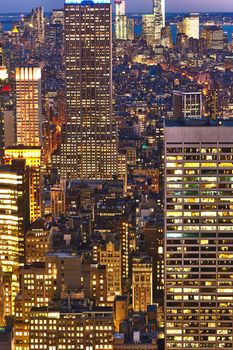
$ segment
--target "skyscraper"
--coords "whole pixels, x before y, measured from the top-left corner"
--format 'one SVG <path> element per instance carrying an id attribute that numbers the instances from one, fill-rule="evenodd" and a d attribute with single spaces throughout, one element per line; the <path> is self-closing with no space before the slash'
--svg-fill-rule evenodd
<path id="1" fill-rule="evenodd" d="M 189 38 L 199 39 L 199 14 L 193 13 L 188 16 L 184 17 L 181 27 L 181 31 Z"/>
<path id="2" fill-rule="evenodd" d="M 19 267 L 24 263 L 24 239 L 29 219 L 28 182 L 27 172 L 25 166 L 25 162 L 22 160 L 15 160 L 11 166 L 0 166 L 0 265 L 2 266 L 4 290 L 4 295 L 5 301 L 4 305 L 5 309 L 5 314 L 9 316 L 14 314 L 14 299 L 19 290 Z"/>
<path id="3" fill-rule="evenodd" d="M 148 46 L 154 48 L 156 43 L 155 38 L 155 15 L 153 14 L 146 14 L 142 16 L 142 36 L 143 38 L 146 42 Z"/>
<path id="4" fill-rule="evenodd" d="M 65 0 L 65 36 L 67 103 L 67 123 L 62 132 L 61 159 L 61 178 L 66 179 L 111 179 L 113 175 L 117 173 L 117 142 L 115 120 L 113 113 L 112 82 L 112 12 L 110 0 Z"/>
<path id="5" fill-rule="evenodd" d="M 17 146 L 7 147 L 4 152 L 5 156 L 4 155 L 4 160 L 5 164 L 11 164 L 16 159 L 24 159 L 29 170 L 29 181 L 30 193 L 29 197 L 30 207 L 30 223 L 43 216 L 43 178 L 41 168 L 42 164 L 41 149 L 40 147 L 26 147 L 19 145 L 21 146 Z"/>
<path id="6" fill-rule="evenodd" d="M 117 40 L 127 40 L 127 17 L 125 13 L 125 0 L 115 0 L 115 36 Z"/>
<path id="7" fill-rule="evenodd" d="M 31 146 L 41 146 L 42 131 L 41 126 L 42 122 L 41 101 L 41 68 L 34 66 L 26 66 L 22 67 L 17 67 L 16 70 L 16 142 L 18 145 Z"/>
<path id="8" fill-rule="evenodd" d="M 154 14 L 156 15 L 160 15 L 162 20 L 162 27 L 165 27 L 165 19 L 166 21 L 165 14 L 166 16 L 165 11 L 165 0 L 154 0 Z"/>
<path id="9" fill-rule="evenodd" d="M 173 104 L 174 118 L 176 119 L 197 118 L 201 118 L 202 116 L 202 92 L 198 91 L 173 91 Z"/>
<path id="10" fill-rule="evenodd" d="M 131 18 L 127 19 L 127 39 L 131 41 L 133 41 L 135 37 L 135 23 L 134 18 Z"/>
<path id="11" fill-rule="evenodd" d="M 42 7 L 36 7 L 35 11 L 33 8 L 31 15 L 31 20 L 34 31 L 35 39 L 35 46 L 43 44 L 45 36 L 45 25 L 44 8 Z"/>
<path id="12" fill-rule="evenodd" d="M 232 219 L 233 215 L 232 197 L 233 193 L 233 138 L 232 127 L 223 121 L 221 126 L 199 126 L 165 126 L 165 274 L 165 329 L 166 349 L 194 349 L 205 350 L 207 345 L 210 349 L 233 348 L 233 277 L 232 273 L 233 229 Z"/>
<path id="13" fill-rule="evenodd" d="M 206 45 L 208 49 L 217 50 L 223 50 L 224 48 L 224 32 L 222 28 L 223 27 L 215 26 L 207 26 L 209 27 L 204 27 L 201 33 L 201 37 L 205 39 Z"/>

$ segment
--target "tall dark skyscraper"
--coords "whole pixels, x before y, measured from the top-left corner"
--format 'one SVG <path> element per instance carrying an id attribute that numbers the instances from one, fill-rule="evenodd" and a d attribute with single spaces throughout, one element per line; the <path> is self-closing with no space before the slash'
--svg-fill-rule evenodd
<path id="1" fill-rule="evenodd" d="M 61 150 L 61 178 L 66 179 L 111 179 L 113 174 L 117 173 L 117 141 L 114 116 L 113 115 L 112 82 L 112 11 L 110 0 L 65 0 L 65 39 L 66 61 L 67 111 L 67 124 L 63 130 Z"/>

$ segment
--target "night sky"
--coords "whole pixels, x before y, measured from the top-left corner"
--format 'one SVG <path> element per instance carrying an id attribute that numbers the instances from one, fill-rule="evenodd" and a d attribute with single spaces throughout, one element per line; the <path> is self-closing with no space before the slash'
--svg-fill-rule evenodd
<path id="1" fill-rule="evenodd" d="M 225 12 L 229 11 L 233 12 L 233 0 L 173 0 L 167 0 L 167 12 L 182 12 L 197 11 L 201 12 L 204 11 L 221 12 Z M 39 5 L 43 5 L 47 10 L 51 10 L 53 8 L 60 8 L 63 6 L 64 0 L 11 0 L 3 1 L 5 0 L 0 0 L 0 13 L 7 12 L 21 12 L 30 11 L 32 7 Z M 141 12 L 151 11 L 152 4 L 152 0 L 126 0 L 127 4 L 127 12 Z"/>

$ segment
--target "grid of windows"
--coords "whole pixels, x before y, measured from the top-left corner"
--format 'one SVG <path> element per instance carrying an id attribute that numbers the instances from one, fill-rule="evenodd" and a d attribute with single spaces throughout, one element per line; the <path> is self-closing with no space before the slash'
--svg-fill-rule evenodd
<path id="1" fill-rule="evenodd" d="M 177 144 L 170 139 L 169 132 L 165 132 L 166 144 L 165 155 L 166 159 L 165 188 L 165 214 L 166 224 L 165 255 L 165 326 L 167 349 L 201 349 L 233 348 L 233 142 L 228 144 L 219 142 L 221 127 L 216 134 L 216 142 L 204 143 L 210 139 L 202 133 L 202 141 L 190 143 L 195 139 L 194 129 L 187 127 L 183 129 L 193 140 L 187 142 L 188 135 Z M 217 129 L 211 128 L 210 133 L 214 133 Z M 182 132 L 182 128 L 177 128 L 177 132 Z"/>
<path id="2" fill-rule="evenodd" d="M 85 3 L 86 4 L 65 5 L 65 30 L 66 64 L 67 108 L 67 113 L 68 117 L 67 124 L 62 133 L 61 160 L 61 177 L 71 179 L 111 179 L 112 175 L 116 173 L 117 163 L 117 139 L 112 107 L 112 28 L 111 5 L 104 3 L 99 3 L 92 5 Z"/>

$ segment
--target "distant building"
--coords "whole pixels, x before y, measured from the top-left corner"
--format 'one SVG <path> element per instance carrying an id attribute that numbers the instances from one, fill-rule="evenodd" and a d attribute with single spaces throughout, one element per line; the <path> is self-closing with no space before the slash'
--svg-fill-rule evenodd
<path id="1" fill-rule="evenodd" d="M 3 111 L 4 119 L 4 121 L 2 127 L 4 131 L 4 135 L 5 147 L 12 146 L 15 142 L 15 127 L 16 127 L 15 123 L 15 119 L 14 112 L 12 111 Z M 4 126 L 6 125 L 7 127 Z M 0 116 L 1 118 L 1 114 Z"/>
<path id="2" fill-rule="evenodd" d="M 166 25 L 162 30 L 161 36 L 162 38 L 161 42 L 162 46 L 169 48 L 172 48 L 173 47 L 172 36 L 171 26 L 170 25 Z"/>
<path id="3" fill-rule="evenodd" d="M 115 0 L 115 36 L 117 40 L 127 40 L 127 18 L 125 8 L 125 0 Z"/>
<path id="4" fill-rule="evenodd" d="M 177 91 L 173 91 L 173 114 L 175 119 L 201 118 L 202 116 L 202 92 L 195 92 Z"/>
<path id="5" fill-rule="evenodd" d="M 5 126 L 4 113 L 1 107 L 1 104 L 0 106 L 0 164 L 4 163 L 3 162 L 4 151 L 5 143 Z"/>
<path id="6" fill-rule="evenodd" d="M 135 38 L 135 22 L 133 18 L 128 18 L 127 21 L 127 38 L 129 41 L 133 41 Z"/>
<path id="7" fill-rule="evenodd" d="M 4 302 L 5 315 L 8 316 L 14 315 L 15 307 L 15 298 L 19 290 L 19 268 L 24 265 L 25 257 L 25 235 L 29 220 L 29 197 L 28 178 L 24 160 L 13 161 L 11 166 L 1 166 L 0 169 L 0 249 L 0 265 L 2 269 L 3 276 L 4 292 L 5 304 Z"/>
<path id="8" fill-rule="evenodd" d="M 148 220 L 144 225 L 143 230 L 145 245 L 145 250 L 148 255 L 152 257 L 153 267 L 153 301 L 156 302 L 163 300 L 164 278 L 164 225 L 163 220 L 159 221 L 154 219 L 155 220 Z"/>
<path id="9" fill-rule="evenodd" d="M 31 23 L 34 31 L 35 39 L 35 48 L 37 45 L 41 45 L 44 43 L 45 35 L 45 23 L 44 8 L 42 7 L 36 7 L 36 8 L 32 10 L 31 17 Z"/>
<path id="10" fill-rule="evenodd" d="M 122 293 L 122 274 L 121 261 L 122 263 L 121 252 L 120 247 L 117 248 L 116 243 L 109 241 L 109 242 L 104 245 L 106 246 L 101 246 L 99 250 L 99 257 L 100 255 L 99 261 L 101 265 L 106 265 L 107 292 L 107 301 L 113 303 L 115 296 L 123 294 Z"/>
<path id="11" fill-rule="evenodd" d="M 19 145 L 17 146 L 10 146 L 5 149 L 4 162 L 6 164 L 12 164 L 13 159 L 24 159 L 29 170 L 29 177 L 30 199 L 30 223 L 34 222 L 38 218 L 42 217 L 44 207 L 43 202 L 43 187 L 42 164 L 41 147 L 25 146 Z"/>
<path id="12" fill-rule="evenodd" d="M 31 146 L 37 147 L 41 146 L 42 138 L 42 113 L 41 108 L 42 104 L 41 95 L 41 68 L 32 66 L 26 66 L 22 67 L 17 67 L 16 70 L 16 115 L 16 144 L 32 147 Z"/>
<path id="13" fill-rule="evenodd" d="M 147 311 L 147 306 L 153 304 L 153 285 L 152 264 L 152 260 L 150 256 L 143 256 L 133 257 L 132 262 L 132 276 L 133 306 L 133 310 L 137 312 L 140 311 Z"/>
<path id="14" fill-rule="evenodd" d="M 51 24 L 62 24 L 60 25 L 64 26 L 64 10 L 62 9 L 55 9 L 52 11 L 51 20 Z"/>
<path id="15" fill-rule="evenodd" d="M 215 85 L 211 85 L 209 90 L 206 96 L 205 105 L 205 109 L 207 117 L 209 117 L 212 119 L 216 120 L 220 115 L 220 86 L 217 84 L 213 84 Z"/>
<path id="16" fill-rule="evenodd" d="M 55 185 L 51 188 L 50 193 L 50 197 L 52 214 L 55 218 L 59 218 L 61 215 L 65 213 L 65 210 L 64 205 L 65 207 L 64 198 L 65 196 L 63 187 L 60 185 Z"/>
<path id="17" fill-rule="evenodd" d="M 188 16 L 184 17 L 184 18 L 182 22 L 181 28 L 180 28 L 182 33 L 186 35 L 189 38 L 199 39 L 200 34 L 199 21 L 199 14 L 193 13 Z"/>
<path id="18" fill-rule="evenodd" d="M 162 27 L 165 27 L 166 15 L 165 0 L 154 0 L 154 14 L 156 14 L 160 16 L 161 17 L 161 21 Z"/>
<path id="19" fill-rule="evenodd" d="M 146 42 L 148 46 L 154 48 L 155 44 L 155 15 L 153 14 L 146 14 L 142 16 L 142 36 L 143 38 Z"/>
<path id="20" fill-rule="evenodd" d="M 90 180 L 105 179 L 110 179 L 117 174 L 117 140 L 115 120 L 113 112 L 112 75 L 112 12 L 110 0 L 95 0 L 90 7 L 89 2 L 76 0 L 72 1 L 66 0 L 65 7 L 65 30 L 66 64 L 67 108 L 67 122 L 62 132 L 61 155 L 61 178 L 69 180 L 74 179 Z"/>

